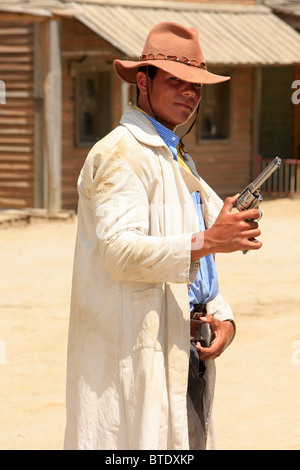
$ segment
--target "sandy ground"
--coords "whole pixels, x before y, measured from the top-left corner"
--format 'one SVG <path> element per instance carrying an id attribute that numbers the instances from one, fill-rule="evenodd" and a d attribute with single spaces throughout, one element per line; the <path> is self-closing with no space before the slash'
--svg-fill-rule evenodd
<path id="1" fill-rule="evenodd" d="M 261 221 L 263 248 L 258 252 L 251 252 L 244 256 L 240 253 L 218 256 L 217 262 L 222 293 L 234 310 L 237 324 L 237 334 L 233 343 L 217 361 L 217 383 L 215 401 L 215 415 L 220 449 L 300 449 L 300 252 L 299 245 L 300 223 L 300 199 L 280 199 L 262 202 L 263 216 Z M 37 222 L 21 227 L 0 228 L 0 411 L 0 450 L 47 450 L 62 449 L 65 420 L 65 377 L 68 322 L 73 253 L 77 220 L 65 222 Z"/>

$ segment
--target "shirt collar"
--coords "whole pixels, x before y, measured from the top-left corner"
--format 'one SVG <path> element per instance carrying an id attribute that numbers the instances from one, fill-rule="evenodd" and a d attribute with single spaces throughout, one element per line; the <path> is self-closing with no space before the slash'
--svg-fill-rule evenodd
<path id="1" fill-rule="evenodd" d="M 179 142 L 179 137 L 173 132 L 169 129 L 153 118 L 151 116 L 147 115 L 148 118 L 151 122 L 161 137 L 172 152 L 174 159 L 177 160 L 177 146 Z"/>
<path id="2" fill-rule="evenodd" d="M 150 121 L 153 125 L 160 136 L 168 147 L 172 152 L 173 156 L 174 159 L 177 160 L 177 147 L 179 142 L 179 138 L 174 132 L 169 129 L 152 117 L 150 116 L 141 109 L 136 106 L 132 106 L 136 109 L 144 114 Z"/>

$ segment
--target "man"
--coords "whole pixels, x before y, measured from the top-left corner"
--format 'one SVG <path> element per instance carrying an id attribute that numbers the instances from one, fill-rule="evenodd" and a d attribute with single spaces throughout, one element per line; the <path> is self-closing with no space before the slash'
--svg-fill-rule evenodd
<path id="1" fill-rule="evenodd" d="M 182 148 L 174 131 L 177 126 L 186 122 L 196 111 L 200 101 L 202 84 L 216 83 L 229 79 L 207 72 L 196 30 L 164 21 L 150 31 L 140 60 L 135 62 L 115 60 L 114 67 L 117 75 L 128 83 L 136 83 L 139 91 L 138 106 L 128 108 L 117 128 L 94 146 L 88 156 L 79 178 L 78 232 L 75 255 L 68 353 L 66 449 L 132 449 L 171 450 L 212 448 L 211 414 L 215 372 L 213 359 L 219 356 L 232 340 L 234 333 L 233 314 L 220 294 L 214 263 L 214 253 L 259 249 L 262 242 L 252 240 L 260 234 L 256 221 L 260 213 L 255 209 L 237 213 L 232 212 L 235 197 L 227 198 L 224 204 L 199 176 L 190 157 L 182 153 Z M 212 332 L 211 344 L 207 335 Z M 206 331 L 199 330 L 205 324 Z"/>

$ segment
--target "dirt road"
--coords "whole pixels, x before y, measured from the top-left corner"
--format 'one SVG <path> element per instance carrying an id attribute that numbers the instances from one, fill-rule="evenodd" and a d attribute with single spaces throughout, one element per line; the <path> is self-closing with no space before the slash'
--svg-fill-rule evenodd
<path id="1" fill-rule="evenodd" d="M 282 199 L 274 201 L 264 201 L 262 207 L 264 215 L 261 221 L 263 248 L 257 253 L 222 255 L 216 257 L 222 293 L 232 306 L 236 316 L 237 334 L 233 343 L 217 361 L 218 376 L 215 401 L 215 414 L 220 449 L 300 449 L 300 252 L 299 245 L 300 223 L 300 199 Z M 0 448 L 17 450 L 62 449 L 65 420 L 65 375 L 67 336 L 73 253 L 77 221 L 32 223 L 23 227 L 0 228 L 0 423 Z"/>

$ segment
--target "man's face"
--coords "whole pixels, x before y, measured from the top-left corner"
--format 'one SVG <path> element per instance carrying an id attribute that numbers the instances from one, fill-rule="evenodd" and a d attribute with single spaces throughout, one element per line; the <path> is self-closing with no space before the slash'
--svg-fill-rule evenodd
<path id="1" fill-rule="evenodd" d="M 185 123 L 196 110 L 201 98 L 201 84 L 195 84 L 183 81 L 166 72 L 158 69 L 154 78 L 149 83 L 150 105 L 149 103 L 147 93 L 141 92 L 139 103 L 140 107 L 150 115 L 156 118 L 166 127 L 173 130 L 179 125 Z M 139 71 L 140 76 L 140 80 L 145 79 L 145 74 Z"/>

